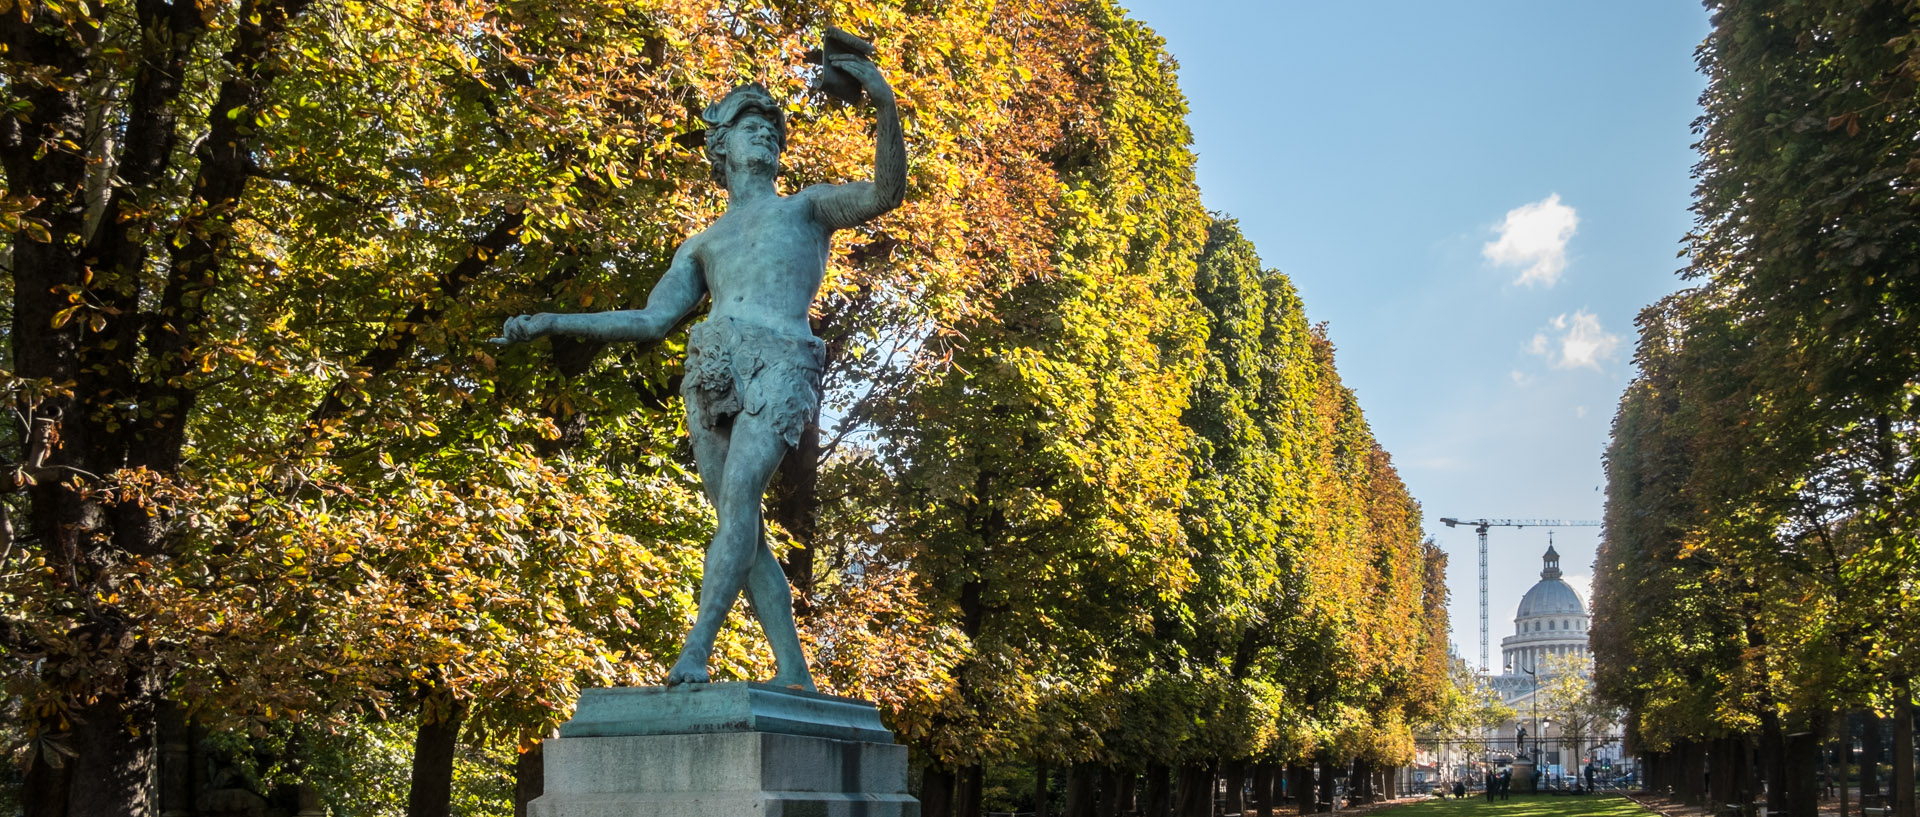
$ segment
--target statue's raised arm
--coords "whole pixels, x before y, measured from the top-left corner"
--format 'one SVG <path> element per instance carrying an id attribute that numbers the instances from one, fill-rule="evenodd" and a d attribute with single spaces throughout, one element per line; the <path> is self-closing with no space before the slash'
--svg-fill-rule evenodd
<path id="1" fill-rule="evenodd" d="M 904 198 L 907 175 L 907 156 L 895 96 L 891 87 L 873 63 L 857 55 L 836 54 L 826 58 L 828 68 L 843 71 L 857 80 L 875 107 L 877 120 L 874 181 L 814 186 L 803 193 L 812 202 L 816 218 L 830 229 L 846 229 L 865 223 L 899 206 Z"/>

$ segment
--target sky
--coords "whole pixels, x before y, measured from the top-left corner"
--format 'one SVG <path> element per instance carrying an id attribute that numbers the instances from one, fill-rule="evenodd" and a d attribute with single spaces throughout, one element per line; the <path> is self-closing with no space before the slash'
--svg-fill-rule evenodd
<path id="1" fill-rule="evenodd" d="M 1448 554 L 1452 642 L 1471 663 L 1478 659 L 1477 545 L 1472 529 L 1444 527 L 1440 517 L 1600 520 L 1604 503 L 1603 453 L 1617 401 L 1631 377 L 1638 311 L 1682 286 L 1678 253 L 1691 224 L 1693 122 L 1705 84 L 1692 59 L 1710 24 L 1702 6 L 1682 0 L 1608 0 L 1331 3 L 1324 0 L 1120 0 L 1167 41 L 1189 103 L 1202 197 L 1209 208 L 1236 218 L 1268 266 L 1286 272 L 1301 290 L 1310 321 L 1328 323 L 1340 371 L 1424 512 L 1427 531 Z M 1490 655 L 1496 671 L 1520 596 L 1538 580 L 1548 529 L 1492 528 L 1489 537 Z M 1550 532 L 1568 581 L 1588 599 L 1599 528 L 1571 526 Z"/>

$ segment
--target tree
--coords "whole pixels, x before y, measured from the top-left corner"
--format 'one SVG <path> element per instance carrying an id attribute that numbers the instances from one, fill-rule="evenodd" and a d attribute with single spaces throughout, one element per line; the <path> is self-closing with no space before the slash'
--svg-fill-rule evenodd
<path id="1" fill-rule="evenodd" d="M 1567 738 L 1573 755 L 1568 762 L 1569 768 L 1591 757 L 1592 740 L 1608 733 L 1619 720 L 1618 709 L 1594 695 L 1591 658 L 1573 655 L 1549 656 L 1545 673 L 1552 677 L 1536 692 L 1542 716 L 1559 725 L 1561 734 Z"/>
<path id="2" fill-rule="evenodd" d="M 1496 732 L 1502 723 L 1515 718 L 1516 712 L 1503 702 L 1500 695 L 1480 672 L 1463 658 L 1449 656 L 1446 681 L 1429 717 L 1415 724 L 1417 739 L 1434 747 L 1443 778 L 1453 776 L 1459 767 L 1475 757 L 1484 757 L 1491 748 L 1509 744 Z"/>
<path id="3" fill-rule="evenodd" d="M 883 420 L 883 461 L 899 464 L 889 478 L 886 538 L 913 567 L 932 611 L 966 640 L 950 694 L 918 703 L 899 719 L 903 736 L 924 747 L 930 760 L 922 797 L 930 814 L 974 811 L 981 764 L 1023 747 L 1043 747 L 1058 761 L 1086 756 L 1104 718 L 1102 691 L 1152 605 L 1189 581 L 1176 513 L 1185 488 L 1188 443 L 1179 422 L 1201 329 L 1191 295 L 1192 267 L 1202 228 L 1180 102 L 1156 39 L 1104 2 L 1079 6 L 1092 22 L 1098 48 L 1089 61 L 1099 95 L 1088 131 L 1072 133 L 1055 160 L 1062 180 L 1051 271 L 1012 286 L 945 343 L 953 364 L 904 395 Z"/>
<path id="4" fill-rule="evenodd" d="M 1802 700 L 1839 694 L 1814 706 L 1870 698 L 1912 712 L 1913 600 L 1898 579 L 1916 568 L 1911 532 L 1895 521 L 1912 511 L 1916 409 L 1909 388 L 1920 368 L 1920 350 L 1911 342 L 1920 290 L 1897 271 L 1920 256 L 1920 231 L 1911 217 L 1914 172 L 1900 150 L 1920 120 L 1914 89 L 1920 69 L 1912 10 L 1888 5 L 1740 3 L 1720 7 L 1701 65 L 1709 74 L 1696 210 L 1700 216 L 1689 273 L 1725 294 L 1753 334 L 1752 435 L 1776 455 L 1784 485 L 1774 487 L 1786 521 L 1773 542 L 1748 554 L 1784 581 L 1818 587 L 1817 594 L 1834 602 L 1826 627 L 1780 627 L 1783 645 L 1832 639 L 1860 663 L 1821 672 L 1823 680 L 1793 693 Z M 1902 813 L 1913 813 L 1912 775 L 1903 775 Z"/>
<path id="5" fill-rule="evenodd" d="M 1877 702 L 1910 712 L 1911 601 L 1896 573 L 1913 570 L 1911 535 L 1892 521 L 1909 509 L 1915 404 L 1908 395 L 1920 361 L 1911 342 L 1915 285 L 1886 271 L 1903 267 L 1920 247 L 1911 214 L 1913 173 L 1897 147 L 1911 137 L 1915 121 L 1915 43 L 1910 15 L 1889 5 L 1716 3 L 1713 34 L 1698 53 L 1710 80 L 1698 126 L 1703 140 L 1688 276 L 1701 283 L 1659 326 L 1672 364 L 1657 383 L 1664 414 L 1683 420 L 1661 439 L 1615 443 L 1678 451 L 1689 463 L 1673 490 L 1692 507 L 1664 519 L 1681 532 L 1680 556 L 1694 561 L 1713 583 L 1736 594 L 1739 661 L 1722 663 L 1742 705 L 1730 710 L 1758 722 L 1775 808 L 1811 814 L 1815 746 L 1792 735 L 1818 733 L 1836 709 Z M 1636 710 L 1641 724 L 1682 722 L 1680 713 L 1650 720 L 1646 710 Z M 1658 610 L 1650 598 L 1627 602 Z M 1603 668 L 1602 689 L 1616 691 Z"/>
<path id="6" fill-rule="evenodd" d="M 145 798 L 151 755 L 122 723 L 144 732 L 163 693 L 215 724 L 309 718 L 325 723 L 418 710 L 442 757 L 460 736 L 511 743 L 546 732 L 579 685 L 648 679 L 683 617 L 704 521 L 666 409 L 677 351 L 559 344 L 502 355 L 481 343 L 502 316 L 536 306 L 630 304 L 660 273 L 670 248 L 717 205 L 689 135 L 702 100 L 750 76 L 797 94 L 807 78 L 787 71 L 826 20 L 813 8 L 746 13 L 725 4 L 373 4 L 315 13 L 304 3 L 11 5 L 3 25 L 12 112 L 0 127 L 12 317 L 8 391 L 21 423 L 10 431 L 10 516 L 24 521 L 2 560 L 0 639 L 9 691 L 33 701 L 29 724 L 43 760 L 74 751 L 74 764 L 34 766 L 29 798 L 74 813 L 126 813 Z M 826 315 L 879 313 L 908 328 L 968 309 L 975 290 L 1045 258 L 1029 216 L 1055 193 L 1022 168 L 1043 163 L 1049 115 L 1075 106 L 1073 89 L 1025 81 L 1071 75 L 1074 35 L 1029 24 L 1022 8 L 956 4 L 919 14 L 856 3 L 843 12 L 889 33 L 880 45 L 913 78 L 908 119 L 919 164 L 910 208 L 839 248 Z M 790 163 L 794 180 L 843 177 L 864 159 L 858 119 L 801 106 Z M 847 348 L 896 329 L 856 325 L 833 334 Z M 893 364 L 885 356 L 850 350 L 835 372 Z M 743 673 L 763 661 L 739 639 L 724 663 Z"/>
<path id="7" fill-rule="evenodd" d="M 1203 311 L 1193 278 L 1206 235 L 1172 62 L 1153 34 L 1106 2 L 883 4 L 509 2 L 310 5 L 303 0 L 46 2 L 0 8 L 9 109 L 0 119 L 0 244 L 12 313 L 1 367 L 17 423 L 1 431 L 0 676 L 27 735 L 33 813 L 132 814 L 150 799 L 151 733 L 165 713 L 290 754 L 411 729 L 411 811 L 450 810 L 463 760 L 534 748 L 583 685 L 654 681 L 687 619 L 708 521 L 676 429 L 677 340 L 639 349 L 560 341 L 504 350 L 483 343 L 506 314 L 632 306 L 659 276 L 677 242 L 719 210 L 694 129 L 703 102 L 748 79 L 793 97 L 790 182 L 847 179 L 870 161 L 861 118 L 805 100 L 801 56 L 828 22 L 870 31 L 900 89 L 914 166 L 907 206 L 837 245 L 816 320 L 829 346 L 829 431 L 807 438 L 781 480 L 771 533 L 806 604 L 806 632 L 829 688 L 873 695 L 939 775 L 966 770 L 961 807 L 977 800 L 979 763 L 1011 756 L 1116 763 L 1119 748 L 1194 712 L 1249 713 L 1244 725 L 1190 741 L 1187 754 L 1394 753 L 1434 685 L 1437 554 L 1421 547 L 1413 506 L 1285 281 L 1222 231 L 1220 280 Z M 757 674 L 766 660 L 741 630 L 722 643 L 721 676 Z M 1209 319 L 1250 334 L 1219 337 L 1205 406 L 1192 401 Z M 1154 711 L 1155 678 L 1187 684 L 1178 711 Z M 1205 428 L 1216 459 L 1196 467 L 1194 428 Z"/>
<path id="8" fill-rule="evenodd" d="M 1658 785 L 1672 785 L 1686 797 L 1702 797 L 1698 759 L 1708 741 L 1741 740 L 1762 728 L 1757 677 L 1746 643 L 1757 633 L 1748 614 L 1756 597 L 1700 553 L 1692 536 L 1706 514 L 1688 490 L 1696 480 L 1700 406 L 1691 374 L 1700 361 L 1732 354 L 1730 344 L 1688 344 L 1689 334 L 1716 323 L 1712 300 L 1694 292 L 1677 294 L 1643 311 L 1636 361 L 1642 370 L 1621 401 L 1606 459 L 1608 477 L 1606 521 L 1596 567 L 1592 642 L 1598 698 L 1627 710 L 1627 742 L 1644 753 L 1661 757 Z M 1726 767 L 1716 778 L 1724 782 L 1737 776 Z"/>

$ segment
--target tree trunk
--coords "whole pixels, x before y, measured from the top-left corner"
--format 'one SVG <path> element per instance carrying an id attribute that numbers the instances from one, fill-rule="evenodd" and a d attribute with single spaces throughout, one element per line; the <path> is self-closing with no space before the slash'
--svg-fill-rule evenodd
<path id="1" fill-rule="evenodd" d="M 1150 764 L 1147 770 L 1147 803 L 1142 817 L 1172 817 L 1173 796 L 1172 783 L 1172 769 L 1164 764 Z"/>
<path id="2" fill-rule="evenodd" d="M 442 704 L 425 706 L 416 736 L 410 789 L 408 795 L 407 817 L 450 817 L 452 776 L 459 732 L 464 713 L 463 704 L 444 700 L 444 693 L 435 693 L 442 698 Z"/>
<path id="3" fill-rule="evenodd" d="M 517 757 L 514 768 L 514 817 L 527 817 L 527 807 L 530 802 L 544 794 L 544 742 L 538 743 Z"/>
<path id="4" fill-rule="evenodd" d="M 1680 796 L 1683 801 L 1696 804 L 1700 801 L 1705 781 L 1705 771 L 1699 755 L 1698 748 L 1692 741 L 1681 744 L 1680 751 L 1676 752 L 1679 762 L 1675 773 L 1679 775 Z"/>
<path id="5" fill-rule="evenodd" d="M 1882 757 L 1882 745 L 1883 737 L 1880 718 L 1877 713 L 1871 710 L 1861 712 L 1862 728 L 1862 748 L 1860 756 L 1861 796 L 1862 806 L 1874 805 L 1880 796 L 1879 776 Z"/>
<path id="6" fill-rule="evenodd" d="M 1035 767 L 1033 795 L 1033 809 L 1035 817 L 1048 817 L 1048 810 L 1049 790 L 1048 784 L 1049 766 L 1043 762 L 1036 762 Z"/>
<path id="7" fill-rule="evenodd" d="M 72 817 L 142 817 L 153 814 L 155 755 L 151 727 L 155 717 L 154 696 L 133 683 L 125 694 L 102 697 L 78 711 L 72 735 L 72 747 L 78 755 L 70 760 L 72 781 L 67 791 L 67 816 Z M 129 727 L 141 730 L 137 735 Z"/>
<path id="8" fill-rule="evenodd" d="M 1244 814 L 1246 809 L 1245 792 L 1245 781 L 1246 763 L 1242 760 L 1234 760 L 1222 765 L 1222 773 L 1226 786 L 1224 814 Z"/>
<path id="9" fill-rule="evenodd" d="M 1088 763 L 1075 763 L 1069 769 L 1066 790 L 1064 817 L 1095 817 L 1097 810 L 1096 802 L 1097 792 L 1097 767 Z"/>
<path id="10" fill-rule="evenodd" d="M 1297 813 L 1303 815 L 1316 813 L 1315 795 L 1316 785 L 1315 766 L 1310 762 L 1296 765 L 1292 767 L 1293 776 L 1290 794 L 1296 805 Z"/>
<path id="11" fill-rule="evenodd" d="M 1733 739 L 1732 745 L 1736 752 L 1734 767 L 1734 801 L 1745 806 L 1751 804 L 1758 799 L 1760 790 L 1759 779 L 1754 761 L 1755 745 L 1750 735 L 1743 735 Z"/>
<path id="12" fill-rule="evenodd" d="M 984 769 L 982 765 L 976 764 L 962 769 L 957 773 L 954 800 L 954 817 L 981 817 L 982 804 Z"/>
<path id="13" fill-rule="evenodd" d="M 71 646 L 43 656 L 48 679 L 67 699 L 74 724 L 63 745 L 75 753 L 61 768 L 30 769 L 22 793 L 28 814 L 68 817 L 151 815 L 159 799 L 156 789 L 156 677 L 149 677 L 149 642 L 133 638 L 127 616 L 111 598 L 127 564 L 161 553 L 164 516 L 143 503 L 101 495 L 100 475 L 141 466 L 164 478 L 176 473 L 194 398 L 187 371 L 198 366 L 197 332 L 228 216 L 247 182 L 252 120 L 231 112 L 255 109 L 274 76 L 269 55 L 288 18 L 300 14 L 308 0 L 249 4 L 249 19 L 234 28 L 215 101 L 179 101 L 184 89 L 187 66 L 203 56 L 192 46 L 205 25 L 198 8 L 181 3 L 147 2 L 126 5 L 113 14 L 134 25 L 123 77 L 105 75 L 98 34 L 107 28 L 100 3 L 52 13 L 53 4 L 23 3 L 0 21 L 10 67 L 9 96 L 25 106 L 0 126 L 0 155 L 12 200 L 35 202 L 20 215 L 45 227 L 52 240 L 35 240 L 18 231 L 10 241 L 12 374 L 62 387 L 40 398 L 18 398 L 9 406 L 29 421 L 26 466 L 53 469 L 26 489 L 29 526 L 61 594 L 88 599 L 86 620 L 69 633 Z M 103 80 L 126 86 L 109 115 L 126 118 L 117 157 L 97 139 L 100 105 L 93 89 Z M 147 235 L 175 237 L 162 291 L 154 298 L 133 281 L 150 267 Z M 200 116 L 208 132 L 195 154 L 198 171 L 178 165 L 178 115 Z M 194 191 L 185 202 L 158 186 L 177 182 Z M 189 213 L 162 230 L 155 223 L 177 209 Z M 127 422 L 126 406 L 140 407 L 139 423 Z M 72 315 L 82 295 L 95 309 Z M 124 682 L 101 667 L 124 666 Z M 109 175 L 117 177 L 110 190 L 98 182 Z"/>
<path id="14" fill-rule="evenodd" d="M 1786 746 L 1787 773 L 1786 814 L 1790 817 L 1818 817 L 1818 735 L 1814 732 L 1798 732 L 1787 737 Z"/>
<path id="15" fill-rule="evenodd" d="M 22 787 L 24 817 L 67 817 L 68 794 L 71 785 L 73 764 L 70 759 L 60 758 L 60 765 L 56 767 L 49 757 L 37 753 L 29 761 Z M 43 740 L 67 740 L 71 736 L 67 734 L 44 736 Z"/>
<path id="16" fill-rule="evenodd" d="M 1694 802 L 1707 805 L 1713 804 L 1713 787 L 1716 783 L 1714 776 L 1721 772 L 1707 764 L 1707 760 L 1713 751 L 1713 743 L 1708 740 L 1694 740 L 1693 745 L 1693 782 L 1700 788 L 1695 788 L 1696 796 Z"/>
<path id="17" fill-rule="evenodd" d="M 953 817 L 953 807 L 955 780 L 954 772 L 936 763 L 928 763 L 923 772 L 920 799 L 922 817 Z"/>
<path id="18" fill-rule="evenodd" d="M 1176 795 L 1175 813 L 1180 817 L 1212 817 L 1213 806 L 1214 772 L 1210 765 L 1189 762 L 1181 767 Z"/>
<path id="19" fill-rule="evenodd" d="M 191 817 L 198 799 L 193 771 L 192 730 L 185 710 L 174 702 L 162 700 L 156 716 L 156 735 L 158 747 L 156 784 L 160 817 Z"/>
<path id="20" fill-rule="evenodd" d="M 1902 682 L 1895 687 L 1896 699 L 1894 712 L 1892 765 L 1892 786 L 1896 817 L 1920 817 L 1916 812 L 1915 783 L 1915 734 L 1914 730 L 1915 708 L 1910 684 Z"/>
<path id="21" fill-rule="evenodd" d="M 1117 779 L 1118 787 L 1115 799 L 1115 817 L 1120 817 L 1130 812 L 1137 812 L 1136 800 L 1138 775 L 1130 771 L 1123 770 L 1118 773 Z"/>
<path id="22" fill-rule="evenodd" d="M 1097 786 L 1094 797 L 1096 817 L 1118 817 L 1119 773 L 1114 768 L 1107 766 L 1097 766 Z"/>
<path id="23" fill-rule="evenodd" d="M 1349 779 L 1349 799 L 1355 802 L 1363 803 L 1372 802 L 1373 796 L 1372 782 L 1373 772 L 1372 764 L 1368 759 L 1355 759 Z"/>
<path id="24" fill-rule="evenodd" d="M 1315 800 L 1315 806 L 1316 812 L 1329 812 L 1333 810 L 1337 794 L 1336 779 L 1336 768 L 1331 761 L 1324 760 L 1320 762 L 1318 791 Z"/>
<path id="25" fill-rule="evenodd" d="M 1786 751 L 1786 741 L 1777 715 L 1768 710 L 1762 714 L 1761 759 L 1762 774 L 1766 782 L 1766 806 L 1770 815 L 1785 814 L 1788 807 L 1786 795 L 1789 787 Z"/>
<path id="26" fill-rule="evenodd" d="M 1273 807 L 1272 786 L 1272 764 L 1258 763 L 1253 768 L 1252 782 L 1254 797 L 1252 805 L 1254 813 L 1258 817 L 1269 817 Z"/>
<path id="27" fill-rule="evenodd" d="M 1712 804 L 1716 807 L 1723 804 L 1732 803 L 1735 780 L 1733 765 L 1734 754 L 1728 747 L 1735 738 L 1723 737 L 1712 740 L 1708 763 L 1709 797 Z"/>
<path id="28" fill-rule="evenodd" d="M 1838 716 L 1837 738 L 1833 750 L 1835 762 L 1834 778 L 1838 796 L 1838 817 L 1848 817 L 1851 803 L 1848 781 L 1851 762 L 1850 751 L 1850 719 L 1844 709 Z"/>

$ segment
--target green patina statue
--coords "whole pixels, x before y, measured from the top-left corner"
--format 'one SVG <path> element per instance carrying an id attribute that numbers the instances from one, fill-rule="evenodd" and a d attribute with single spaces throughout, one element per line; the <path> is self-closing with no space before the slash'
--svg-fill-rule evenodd
<path id="1" fill-rule="evenodd" d="M 777 193 L 776 180 L 786 139 L 783 109 L 759 84 L 740 86 L 705 111 L 708 153 L 715 181 L 728 191 L 729 205 L 720 218 L 682 244 L 643 309 L 581 314 L 544 313 L 514 317 L 505 324 L 503 343 L 559 334 L 608 341 L 657 341 L 696 308 L 704 296 L 712 299 L 708 316 L 690 330 L 683 391 L 694 452 L 706 494 L 716 510 L 718 527 L 706 557 L 697 618 L 667 679 L 669 685 L 707 682 L 710 657 L 719 628 L 744 589 L 778 660 L 773 684 L 812 691 L 815 687 L 793 621 L 791 592 L 780 565 L 764 541 L 763 498 L 772 474 L 818 412 L 824 356 L 823 342 L 810 334 L 809 309 L 825 274 L 831 232 L 860 225 L 897 207 L 903 199 L 908 163 L 893 90 L 865 54 L 828 52 L 823 69 L 843 83 L 855 81 L 878 110 L 874 181 L 815 185 L 788 196 Z"/>

